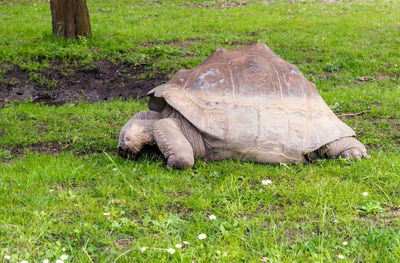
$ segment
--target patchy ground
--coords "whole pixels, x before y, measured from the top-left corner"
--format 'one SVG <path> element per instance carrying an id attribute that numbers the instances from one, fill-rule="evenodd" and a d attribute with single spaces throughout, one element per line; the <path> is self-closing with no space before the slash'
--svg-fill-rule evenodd
<path id="1" fill-rule="evenodd" d="M 55 60 L 49 70 L 41 72 L 28 72 L 14 65 L 8 64 L 2 64 L 3 80 L 0 84 L 0 107 L 2 107 L 6 101 L 19 102 L 25 101 L 38 102 L 42 102 L 46 104 L 61 104 L 67 102 L 85 101 L 89 102 L 106 101 L 114 99 L 122 99 L 143 98 L 150 89 L 163 83 L 168 80 L 168 73 L 154 73 L 143 67 L 121 62 L 114 63 L 106 60 L 99 60 L 84 66 L 68 66 L 67 68 L 63 62 Z"/>
<path id="2" fill-rule="evenodd" d="M 36 143 L 26 146 L 18 145 L 11 149 L 5 152 L 4 156 L 1 157 L 0 160 L 5 161 L 20 157 L 28 152 L 28 151 L 33 152 L 56 155 L 62 152 L 67 151 L 73 150 L 73 145 L 70 143 L 64 143 L 62 144 L 56 141 L 41 143 Z M 131 160 L 138 160 L 142 158 L 149 160 L 158 159 L 164 159 L 162 154 L 156 145 L 145 145 L 139 155 Z M 96 150 L 96 149 L 84 151 L 82 150 L 73 152 L 79 157 L 86 156 L 93 154 L 100 154 L 106 152 L 109 154 L 117 154 L 117 148 L 109 148 L 111 149 Z"/>

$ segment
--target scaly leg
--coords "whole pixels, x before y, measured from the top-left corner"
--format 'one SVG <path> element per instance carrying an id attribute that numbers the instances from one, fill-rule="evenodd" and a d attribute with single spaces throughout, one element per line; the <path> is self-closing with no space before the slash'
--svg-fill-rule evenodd
<path id="1" fill-rule="evenodd" d="M 178 169 L 182 169 L 187 168 L 193 166 L 194 162 L 194 155 L 192 146 L 182 132 L 180 128 L 176 119 L 170 118 L 166 118 L 157 121 L 154 124 L 153 134 L 156 142 L 160 150 L 167 160 L 167 169 L 174 168 Z"/>

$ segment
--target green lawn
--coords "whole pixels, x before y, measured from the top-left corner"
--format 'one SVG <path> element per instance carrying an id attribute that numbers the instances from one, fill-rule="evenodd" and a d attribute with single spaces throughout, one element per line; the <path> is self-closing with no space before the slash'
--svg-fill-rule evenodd
<path id="1" fill-rule="evenodd" d="M 110 1 L 88 0 L 93 36 L 88 39 L 58 41 L 51 35 L 50 3 L 38 1 L 0 1 L 0 65 L 14 64 L 29 72 L 46 70 L 56 58 L 68 64 L 83 65 L 101 59 L 131 63 L 151 70 L 173 72 L 181 68 L 193 68 L 219 47 L 233 48 L 257 41 L 265 43 L 281 57 L 294 64 L 316 85 L 321 95 L 337 114 L 365 113 L 341 118 L 357 132 L 357 138 L 367 146 L 372 159 L 359 161 L 325 160 L 305 165 L 266 165 L 235 161 L 211 162 L 197 159 L 193 168 L 181 171 L 167 171 L 164 159 L 140 157 L 136 162 L 118 158 L 115 150 L 119 131 L 133 113 L 147 108 L 145 102 L 133 100 L 96 103 L 74 103 L 56 106 L 27 103 L 8 103 L 0 111 L 0 263 L 7 254 L 12 262 L 42 262 L 45 258 L 54 261 L 67 254 L 66 262 L 261 262 L 267 258 L 271 262 L 400 262 L 400 11 L 400 1 L 362 0 L 347 1 L 273 0 L 236 5 L 223 1 Z M 263 185 L 262 180 L 271 180 L 273 184 Z M 175 254 L 168 253 L 167 248 L 175 248 Z M 0 67 L 0 76 L 5 73 L 6 67 Z M 201 234 L 206 234 L 205 240 L 197 238 Z M 209 215 L 216 215 L 216 220 L 210 220 Z"/>

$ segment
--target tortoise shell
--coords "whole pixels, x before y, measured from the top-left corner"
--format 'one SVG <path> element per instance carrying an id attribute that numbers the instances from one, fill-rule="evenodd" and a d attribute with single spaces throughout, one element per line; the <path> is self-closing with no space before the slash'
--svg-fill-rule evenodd
<path id="1" fill-rule="evenodd" d="M 355 136 L 353 130 L 337 118 L 321 97 L 316 89 L 315 85 L 305 78 L 296 66 L 285 61 L 272 52 L 266 45 L 259 43 L 253 45 L 233 50 L 219 49 L 198 66 L 189 70 L 179 70 L 170 81 L 151 90 L 149 104 L 151 110 L 161 111 L 164 102 L 171 106 L 180 113 L 192 124 L 197 128 L 202 135 L 207 149 L 206 157 L 215 160 L 227 158 L 241 158 L 261 162 L 271 163 L 304 161 L 304 156 L 326 144 L 342 137 Z"/>

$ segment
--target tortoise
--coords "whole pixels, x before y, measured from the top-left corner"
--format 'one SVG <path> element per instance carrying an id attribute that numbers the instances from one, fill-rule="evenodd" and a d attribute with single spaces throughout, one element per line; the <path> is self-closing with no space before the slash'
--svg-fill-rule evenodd
<path id="1" fill-rule="evenodd" d="M 295 65 L 287 62 L 276 55 L 265 44 L 258 43 L 233 50 L 218 49 L 203 62 L 193 69 L 181 69 L 168 82 L 149 91 L 148 111 L 139 112 L 123 127 L 119 135 L 118 152 L 122 157 L 134 158 L 139 154 L 144 145 L 156 144 L 161 152 L 167 160 L 167 168 L 181 169 L 191 167 L 195 158 L 204 158 L 209 160 L 242 159 L 263 163 L 300 162 L 309 162 L 321 158 L 369 158 L 364 145 L 354 138 L 355 132 L 339 119 L 326 104 L 318 92 L 315 85 L 306 79 Z"/>

